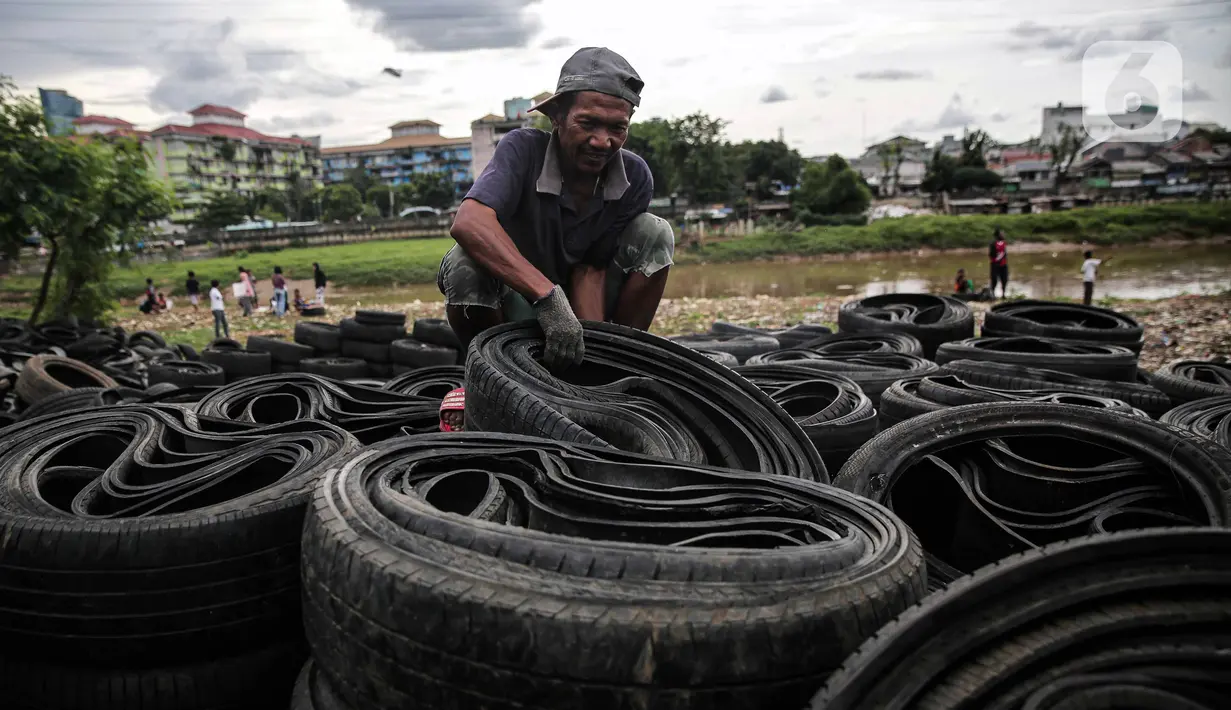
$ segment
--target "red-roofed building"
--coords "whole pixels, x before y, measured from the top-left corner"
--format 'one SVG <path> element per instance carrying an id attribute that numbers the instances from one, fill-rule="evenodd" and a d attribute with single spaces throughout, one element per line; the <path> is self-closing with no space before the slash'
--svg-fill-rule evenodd
<path id="1" fill-rule="evenodd" d="M 134 124 L 118 118 L 99 115 L 86 115 L 73 119 L 74 132 L 79 135 L 102 134 L 110 133 L 120 130 L 130 131 L 134 128 Z"/>
<path id="2" fill-rule="evenodd" d="M 229 191 L 252 194 L 267 188 L 286 189 L 296 177 L 318 187 L 321 183 L 319 142 L 295 136 L 273 136 L 246 127 L 244 113 L 228 107 L 211 104 L 204 104 L 189 112 L 193 119 L 192 125 L 168 124 L 150 131 L 147 147 L 160 174 L 173 185 L 184 208 L 172 217 L 176 222 L 190 222 L 212 192 Z"/>

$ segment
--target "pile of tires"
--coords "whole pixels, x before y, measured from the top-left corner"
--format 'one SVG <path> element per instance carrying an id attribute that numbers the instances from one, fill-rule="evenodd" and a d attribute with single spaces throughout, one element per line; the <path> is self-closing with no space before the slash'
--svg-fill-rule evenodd
<path id="1" fill-rule="evenodd" d="M 322 471 L 341 463 L 359 446 L 354 436 L 322 421 L 295 421 L 262 427 L 198 416 L 179 406 L 130 406 L 35 418 L 6 428 L 0 441 L 0 653 L 0 681 L 5 707 L 25 710 L 72 709 L 283 707 L 302 656 L 299 579 L 299 548 L 305 509 Z"/>
<path id="2" fill-rule="evenodd" d="M 980 337 L 945 343 L 938 348 L 935 361 L 942 365 L 955 360 L 971 360 L 1027 366 L 1072 374 L 1093 379 L 1129 382 L 1137 380 L 1137 354 L 1126 347 L 1112 344 L 1084 343 L 1029 336 L 1010 337 Z"/>
<path id="3" fill-rule="evenodd" d="M 995 305 L 986 314 L 980 334 L 987 337 L 1011 337 L 1026 336 L 1083 342 L 1119 345 L 1140 353 L 1144 331 L 1141 325 L 1129 316 L 1110 309 L 1074 304 L 1032 300 L 1019 300 Z"/>
<path id="4" fill-rule="evenodd" d="M 1172 529 L 1118 533 L 1068 541 L 1008 557 L 930 597 L 884 626 L 843 664 L 809 706 L 815 710 L 881 710 L 885 708 L 1018 708 L 1045 709 L 1142 708 L 1208 710 L 1226 707 L 1231 670 L 1225 637 L 1231 612 L 1231 530 Z"/>
<path id="5" fill-rule="evenodd" d="M 973 312 L 966 303 L 947 296 L 896 293 L 870 297 L 845 303 L 839 308 L 838 323 L 840 333 L 902 333 L 913 336 L 921 343 L 924 357 L 932 358 L 941 344 L 948 342 L 974 337 L 975 323 Z"/>
<path id="6" fill-rule="evenodd" d="M 1187 431 L 1148 420 L 1091 407 L 1032 402 L 962 405 L 918 416 L 882 432 L 858 451 L 834 478 L 835 485 L 889 506 L 918 534 L 928 558 L 928 583 L 938 587 L 1004 557 L 1062 540 L 1129 529 L 1160 526 L 1231 526 L 1231 451 Z"/>
<path id="7" fill-rule="evenodd" d="M 412 330 L 412 337 L 394 341 L 390 346 L 393 375 L 402 375 L 421 368 L 455 365 L 462 361 L 461 347 L 460 342 L 448 322 L 442 319 L 432 319 L 424 318 L 415 320 Z"/>
<path id="8" fill-rule="evenodd" d="M 800 348 L 791 350 L 779 350 L 749 359 L 748 364 L 754 366 L 773 364 L 798 366 L 813 369 L 819 372 L 841 375 L 855 382 L 871 400 L 874 405 L 878 404 L 884 391 L 897 381 L 907 377 L 926 375 L 939 370 L 935 363 L 920 356 L 901 353 L 873 352 L 823 353 L 813 350 Z"/>
<path id="9" fill-rule="evenodd" d="M 339 323 L 340 347 L 342 357 L 353 360 L 361 360 L 366 363 L 368 375 L 380 378 L 387 378 L 393 375 L 390 344 L 405 337 L 406 317 L 404 313 L 372 310 L 358 310 L 353 318 L 345 318 Z"/>
<path id="10" fill-rule="evenodd" d="M 1231 395 L 1231 359 L 1223 355 L 1205 359 L 1182 359 L 1169 362 L 1147 377 L 1149 383 L 1169 396 L 1175 406 L 1207 398 L 1227 395 Z"/>
<path id="11" fill-rule="evenodd" d="M 1231 450 L 1231 395 L 1189 401 L 1162 415 L 1161 422 L 1186 429 Z"/>
<path id="12" fill-rule="evenodd" d="M 709 331 L 711 335 L 767 335 L 774 338 L 780 346 L 786 348 L 797 347 L 807 342 L 832 334 L 831 329 L 825 326 L 814 324 L 802 323 L 780 329 L 766 329 L 729 323 L 722 321 L 714 321 Z"/>
<path id="13" fill-rule="evenodd" d="M 222 370 L 228 384 L 255 377 L 272 374 L 273 368 L 273 360 L 269 352 L 248 350 L 238 341 L 228 338 L 222 338 L 212 341 L 201 353 L 201 361 L 214 365 Z"/>
<path id="14" fill-rule="evenodd" d="M 844 491 L 794 477 L 713 468 L 543 439 L 469 432 L 402 438 L 369 447 L 327 473 L 305 525 L 302 557 L 305 624 L 315 663 L 302 674 L 294 708 L 657 708 L 799 708 L 872 629 L 870 621 L 890 618 L 921 599 L 924 591 L 919 545 L 901 522 L 882 507 Z"/>
<path id="15" fill-rule="evenodd" d="M 269 354 L 271 362 L 271 372 L 275 374 L 299 372 L 301 362 L 305 359 L 316 357 L 314 348 L 293 341 L 289 341 L 281 336 L 259 336 L 255 335 L 249 337 L 246 344 L 247 352 L 264 352 Z"/>
<path id="16" fill-rule="evenodd" d="M 774 337 L 768 334 L 732 332 L 674 336 L 669 340 L 693 350 L 705 353 L 720 363 L 729 365 L 733 361 L 735 365 L 743 364 L 752 357 L 780 349 L 782 344 Z"/>

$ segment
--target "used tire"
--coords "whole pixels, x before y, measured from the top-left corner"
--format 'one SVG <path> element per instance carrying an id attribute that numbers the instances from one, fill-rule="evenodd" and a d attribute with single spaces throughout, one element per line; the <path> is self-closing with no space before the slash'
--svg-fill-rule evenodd
<path id="1" fill-rule="evenodd" d="M 747 334 L 725 335 L 703 334 L 705 335 L 688 335 L 671 337 L 670 340 L 693 350 L 711 352 L 724 352 L 734 356 L 740 364 L 757 355 L 780 349 L 780 344 L 773 336 Z"/>
<path id="2" fill-rule="evenodd" d="M 133 348 L 137 345 L 144 345 L 151 348 L 157 349 L 166 348 L 167 344 L 161 335 L 155 331 L 143 330 L 131 334 L 128 338 L 128 347 Z"/>
<path id="3" fill-rule="evenodd" d="M 296 365 L 303 359 L 314 356 L 314 351 L 312 347 L 293 342 L 288 342 L 280 337 L 268 336 L 249 336 L 246 349 L 250 352 L 264 352 L 269 353 L 273 363 L 287 365 Z"/>
<path id="4" fill-rule="evenodd" d="M 710 333 L 716 335 L 736 335 L 740 334 L 759 335 L 767 335 L 776 339 L 783 348 L 798 347 L 804 343 L 820 337 L 832 334 L 832 330 L 825 326 L 803 323 L 777 330 L 764 329 L 718 321 L 711 325 Z"/>
<path id="5" fill-rule="evenodd" d="M 359 341 L 373 343 L 387 344 L 405 337 L 405 327 L 389 324 L 374 325 L 361 323 L 353 319 L 346 318 L 339 323 L 339 331 L 343 344 L 347 341 Z"/>
<path id="6" fill-rule="evenodd" d="M 770 394 L 773 399 L 795 418 L 822 456 L 828 470 L 838 472 L 854 452 L 879 432 L 876 411 L 871 401 L 854 382 L 842 376 L 825 373 L 814 373 L 812 378 L 780 388 Z"/>
<path id="7" fill-rule="evenodd" d="M 303 667 L 292 690 L 290 710 L 351 710 L 348 706 L 344 705 L 330 685 L 325 675 L 313 661 L 309 660 Z"/>
<path id="8" fill-rule="evenodd" d="M 23 410 L 17 420 L 23 421 L 37 418 L 49 414 L 81 411 L 94 407 L 101 393 L 109 390 L 101 387 L 83 387 L 63 391 L 44 398 Z"/>
<path id="9" fill-rule="evenodd" d="M 243 346 L 239 341 L 229 338 L 218 338 L 207 344 L 207 349 L 218 350 L 243 350 Z"/>
<path id="10" fill-rule="evenodd" d="M 825 336 L 802 343 L 799 347 L 823 354 L 894 353 L 923 356 L 923 348 L 917 337 L 904 333 L 884 332 L 886 333 L 839 333 Z"/>
<path id="11" fill-rule="evenodd" d="M 342 343 L 341 356 L 348 358 L 361 359 L 369 363 L 389 363 L 391 357 L 389 344 L 344 339 Z"/>
<path id="12" fill-rule="evenodd" d="M 1111 343 L 1122 345 L 1140 353 L 1144 329 L 1134 319 L 1110 309 L 1074 304 L 1032 300 L 1019 300 L 996 305 L 986 313 L 982 331 L 982 335 L 994 337 L 1029 336 L 1069 340 Z"/>
<path id="13" fill-rule="evenodd" d="M 168 361 L 151 365 L 148 371 L 148 379 L 150 384 L 169 383 L 181 387 L 204 386 L 220 386 L 226 384 L 226 374 L 221 366 L 207 362 L 177 361 Z"/>
<path id="14" fill-rule="evenodd" d="M 974 338 L 942 344 L 937 351 L 935 361 L 942 365 L 955 360 L 969 360 L 999 362 L 1007 364 L 1042 368 L 1095 379 L 1125 382 L 1134 382 L 1137 376 L 1137 355 L 1127 348 L 1112 344 L 1084 343 L 1024 336 L 1003 338 Z"/>
<path id="15" fill-rule="evenodd" d="M 757 387 L 728 369 L 684 347 L 641 331 L 612 324 L 588 322 L 584 324 L 586 345 L 585 362 L 572 370 L 567 381 L 555 377 L 535 359 L 543 351 L 542 331 L 534 324 L 511 323 L 485 330 L 473 340 L 466 366 L 466 427 L 475 431 L 499 431 L 616 448 L 659 457 L 825 481 L 828 477 L 818 452 L 794 420 Z"/>
<path id="16" fill-rule="evenodd" d="M 383 385 L 385 389 L 409 395 L 421 396 L 441 400 L 451 391 L 464 386 L 465 368 L 459 365 L 447 365 L 434 367 L 420 368 L 407 373 L 398 375 Z"/>
<path id="17" fill-rule="evenodd" d="M 734 368 L 739 366 L 739 360 L 733 355 L 729 353 L 704 350 L 697 350 L 697 352 L 714 361 L 725 366 Z"/>
<path id="18" fill-rule="evenodd" d="M 454 348 L 431 344 L 412 338 L 394 341 L 389 347 L 390 360 L 395 363 L 411 367 L 428 367 L 458 364 L 460 352 Z"/>
<path id="19" fill-rule="evenodd" d="M 301 321 L 295 324 L 294 339 L 296 343 L 312 347 L 317 350 L 340 352 L 340 335 L 339 326 L 331 324 Z"/>
<path id="20" fill-rule="evenodd" d="M 174 346 L 179 353 L 182 359 L 190 361 L 199 361 L 200 357 L 196 350 L 191 345 L 180 343 Z"/>
<path id="21" fill-rule="evenodd" d="M 1170 529 L 1102 535 L 1056 544 L 1011 557 L 953 584 L 883 627 L 846 661 L 810 705 L 815 710 L 882 710 L 886 708 L 1011 708 L 1091 710 L 1098 708 L 1140 708 L 1210 710 L 1226 706 L 1228 676 L 1226 620 L 1231 614 L 1231 532 L 1223 530 Z"/>
<path id="22" fill-rule="evenodd" d="M 936 364 L 919 356 L 887 353 L 845 354 L 823 354 L 809 350 L 800 349 L 780 351 L 768 354 L 763 358 L 750 360 L 749 368 L 768 364 L 793 365 L 844 376 L 858 384 L 874 405 L 878 405 L 882 393 L 897 380 L 907 377 L 929 374 L 939 369 Z"/>
<path id="23" fill-rule="evenodd" d="M 1205 398 L 1231 395 L 1231 361 L 1225 355 L 1204 360 L 1198 359 L 1183 359 L 1169 362 L 1147 377 L 1149 383 L 1169 396 L 1175 406 L 1188 402 Z"/>
<path id="24" fill-rule="evenodd" d="M 1219 397 L 1207 398 L 1186 403 L 1168 412 L 1161 418 L 1161 422 L 1186 429 L 1227 448 L 1231 450 L 1231 394 Z"/>
<path id="25" fill-rule="evenodd" d="M 838 321 L 840 333 L 865 333 L 898 332 L 914 336 L 922 344 L 924 357 L 932 358 L 942 343 L 974 337 L 974 316 L 969 306 L 965 303 L 949 297 L 920 294 L 900 294 L 896 293 L 870 297 L 845 303 L 839 308 Z"/>
<path id="26" fill-rule="evenodd" d="M 320 421 L 295 421 L 264 427 L 206 419 L 180 408 L 134 405 L 41 418 L 9 427 L 0 443 L 0 544 L 0 632 L 7 650 L 20 649 L 21 661 L 107 668 L 155 667 L 217 658 L 292 640 L 298 635 L 298 550 L 305 503 L 324 464 L 357 448 L 358 441 L 341 429 Z"/>
<path id="27" fill-rule="evenodd" d="M 360 309 L 356 311 L 354 320 L 363 325 L 380 326 L 395 326 L 399 328 L 404 329 L 406 322 L 406 317 L 405 313 L 399 312 Z"/>
<path id="28" fill-rule="evenodd" d="M 413 339 L 424 343 L 450 348 L 456 351 L 461 351 L 460 341 L 446 319 L 421 318 L 414 321 L 412 332 Z"/>
<path id="29" fill-rule="evenodd" d="M 386 363 L 368 362 L 368 367 L 369 375 L 374 378 L 378 378 L 382 383 L 393 376 L 392 364 Z"/>
<path id="30" fill-rule="evenodd" d="M 202 361 L 221 367 L 226 375 L 228 384 L 242 379 L 270 374 L 272 370 L 272 360 L 270 354 L 265 352 L 251 352 L 235 349 L 215 349 L 211 346 L 202 352 Z"/>
<path id="31" fill-rule="evenodd" d="M 475 708 L 652 708 L 664 710 L 705 707 L 735 710 L 799 707 L 875 625 L 917 601 L 924 594 L 919 550 L 908 528 L 881 507 L 843 491 L 795 478 L 682 464 L 664 468 L 662 460 L 534 438 L 466 432 L 405 437 L 375 445 L 325 475 L 304 534 L 305 625 L 318 667 L 344 702 L 353 707 Z"/>
<path id="32" fill-rule="evenodd" d="M 108 388 L 120 386 L 113 378 L 88 365 L 69 358 L 47 355 L 39 355 L 27 359 L 16 381 L 15 390 L 19 398 L 29 406 L 52 395 L 79 387 L 91 387 Z"/>
<path id="33" fill-rule="evenodd" d="M 1054 542 L 1102 532 L 1156 526 L 1227 527 L 1231 522 L 1231 451 L 1212 446 L 1190 432 L 1147 420 L 1079 406 L 1019 402 L 967 405 L 925 414 L 880 433 L 849 460 L 833 484 L 890 506 L 919 536 L 929 560 L 929 583 L 944 583 L 1012 554 Z"/>
<path id="34" fill-rule="evenodd" d="M 1005 390 L 1062 389 L 1066 392 L 1119 400 L 1145 412 L 1152 417 L 1159 417 L 1171 408 L 1170 400 L 1165 394 L 1152 386 L 1129 382 L 1124 383 L 1096 380 L 1049 370 L 996 363 L 963 360 L 950 362 L 940 369 L 942 373 L 953 374 L 971 384 Z"/>
<path id="35" fill-rule="evenodd" d="M 338 380 L 367 377 L 368 367 L 366 361 L 350 358 L 309 358 L 300 362 L 300 372 L 307 374 L 314 374 Z"/>
<path id="36" fill-rule="evenodd" d="M 318 307 L 306 307 L 301 310 L 300 315 L 304 317 L 319 317 L 327 315 L 326 307 L 320 306 Z"/>

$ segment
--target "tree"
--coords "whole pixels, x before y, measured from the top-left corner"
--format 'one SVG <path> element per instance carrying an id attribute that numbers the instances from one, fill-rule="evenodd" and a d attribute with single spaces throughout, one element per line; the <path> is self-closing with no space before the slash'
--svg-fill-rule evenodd
<path id="1" fill-rule="evenodd" d="M 960 191 L 972 189 L 993 189 L 1001 186 L 1002 182 L 1001 176 L 994 172 L 985 168 L 962 166 L 956 169 L 953 174 L 953 189 Z"/>
<path id="2" fill-rule="evenodd" d="M 387 218 L 391 216 L 396 216 L 395 211 L 397 206 L 401 204 L 398 199 L 397 190 L 390 186 L 381 184 L 373 186 L 368 190 L 365 203 L 376 207 L 378 211 L 378 216 Z"/>
<path id="3" fill-rule="evenodd" d="M 428 206 L 440 209 L 445 209 L 452 206 L 455 199 L 455 187 L 450 174 L 446 172 L 435 172 L 433 173 L 416 173 L 411 179 L 409 184 L 412 189 L 413 201 L 403 206 Z"/>
<path id="4" fill-rule="evenodd" d="M 671 163 L 670 150 L 674 135 L 670 122 L 661 118 L 652 118 L 648 120 L 632 123 L 624 148 L 636 154 L 645 160 L 651 172 L 654 183 L 654 195 L 664 197 L 669 196 L 678 189 Z"/>
<path id="5" fill-rule="evenodd" d="M 987 168 L 986 151 L 994 147 L 995 143 L 986 132 L 980 129 L 964 133 L 962 140 L 961 154 L 957 160 L 959 167 Z"/>
<path id="6" fill-rule="evenodd" d="M 286 192 L 275 187 L 266 187 L 257 192 L 255 196 L 255 205 L 257 213 L 264 212 L 276 212 L 285 216 L 290 214 L 288 197 Z"/>
<path id="7" fill-rule="evenodd" d="M 226 191 L 217 191 L 210 195 L 205 205 L 199 210 L 194 222 L 194 226 L 205 229 L 222 229 L 226 227 L 244 222 L 251 214 L 250 206 L 247 200 L 238 193 Z"/>
<path id="8" fill-rule="evenodd" d="M 1051 165 L 1055 175 L 1056 186 L 1060 184 L 1080 154 L 1083 143 L 1081 132 L 1069 125 L 1062 123 L 1056 140 L 1048 144 L 1047 148 L 1051 156 Z"/>
<path id="9" fill-rule="evenodd" d="M 803 166 L 803 158 L 798 152 L 790 148 L 782 141 L 747 141 L 731 146 L 732 160 L 738 173 L 742 175 L 743 181 L 755 185 L 754 192 L 757 199 L 767 199 L 773 196 L 772 184 L 776 182 L 788 186 L 794 186 L 798 180 Z"/>
<path id="10" fill-rule="evenodd" d="M 357 167 L 345 171 L 344 176 L 344 183 L 353 186 L 359 193 L 362 201 L 370 188 L 378 184 L 378 181 L 367 172 L 365 157 L 359 157 Z"/>
<path id="11" fill-rule="evenodd" d="M 933 153 L 932 158 L 928 163 L 925 177 L 921 184 L 921 190 L 936 195 L 954 190 L 954 175 L 959 166 L 958 160 L 951 156 L 942 154 L 937 148 Z"/>
<path id="12" fill-rule="evenodd" d="M 711 117 L 703 113 L 695 113 L 683 118 L 670 121 L 670 142 L 667 148 L 667 161 L 678 189 L 695 202 L 713 202 L 726 200 L 743 193 L 738 184 L 730 156 L 730 146 L 723 138 L 726 121 Z"/>
<path id="13" fill-rule="evenodd" d="M 360 193 L 354 186 L 348 183 L 334 184 L 325 189 L 322 200 L 323 204 L 324 219 L 328 221 L 350 221 L 362 214 L 364 204 Z"/>
<path id="14" fill-rule="evenodd" d="M 792 195 L 793 204 L 800 219 L 804 221 L 811 215 L 859 214 L 866 211 L 871 202 L 871 193 L 861 182 L 859 176 L 841 156 L 835 154 L 830 156 L 824 163 L 810 162 L 805 166 L 798 187 Z"/>

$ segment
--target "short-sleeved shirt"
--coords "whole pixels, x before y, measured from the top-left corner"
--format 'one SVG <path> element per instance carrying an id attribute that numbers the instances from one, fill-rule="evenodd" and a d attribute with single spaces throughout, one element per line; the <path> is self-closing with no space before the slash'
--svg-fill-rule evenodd
<path id="1" fill-rule="evenodd" d="M 211 310 L 219 311 L 223 311 L 225 307 L 221 291 L 218 288 L 214 287 L 209 290 L 209 295 Z"/>
<path id="2" fill-rule="evenodd" d="M 653 179 L 645 160 L 623 149 L 608 164 L 590 200 L 584 204 L 575 204 L 572 195 L 563 189 L 563 177 L 559 163 L 556 134 L 524 127 L 506 134 L 497 145 L 493 158 L 466 196 L 494 210 L 501 224 L 523 256 L 555 284 L 565 284 L 573 267 L 579 264 L 603 267 L 614 259 L 620 235 L 633 218 L 647 211 L 653 192 Z"/>
<path id="3" fill-rule="evenodd" d="M 273 288 L 280 289 L 285 287 L 285 281 L 284 277 L 280 274 L 275 274 L 271 277 L 271 281 Z"/>
<path id="4" fill-rule="evenodd" d="M 191 278 L 186 281 L 186 293 L 190 295 L 199 294 L 199 282 L 196 278 Z"/>
<path id="5" fill-rule="evenodd" d="M 1101 260 L 1093 258 L 1085 260 L 1081 268 L 1083 275 L 1083 281 L 1092 283 L 1096 280 L 1097 268 L 1101 264 Z"/>

